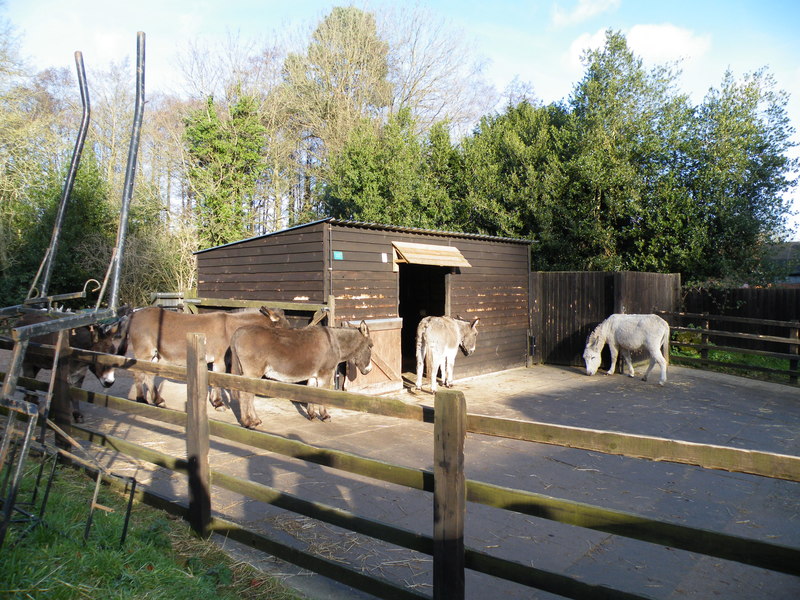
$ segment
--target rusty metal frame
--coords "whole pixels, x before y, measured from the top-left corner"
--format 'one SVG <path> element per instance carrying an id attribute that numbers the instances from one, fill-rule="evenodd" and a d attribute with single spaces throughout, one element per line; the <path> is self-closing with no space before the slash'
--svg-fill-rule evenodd
<path id="1" fill-rule="evenodd" d="M 133 191 L 144 104 L 144 62 L 145 36 L 143 32 L 137 32 L 136 100 L 116 245 L 103 285 L 97 287 L 100 291 L 96 307 L 81 313 L 67 313 L 50 321 L 12 328 L 11 332 L 14 343 L 10 364 L 0 394 L 0 405 L 8 415 L 0 444 L 0 468 L 7 469 L 5 481 L 0 489 L 0 501 L 2 505 L 2 519 L 0 523 L 0 549 L 3 544 L 14 511 L 23 468 L 29 452 L 35 426 L 39 416 L 39 407 L 33 403 L 13 398 L 29 342 L 32 338 L 49 333 L 59 333 L 59 342 L 64 331 L 87 325 L 91 325 L 116 316 L 124 244 L 127 230 L 129 209 Z M 68 201 L 79 165 L 91 114 L 86 76 L 81 52 L 74 52 L 83 109 L 83 116 L 65 183 L 49 246 L 23 304 L 0 308 L 0 318 L 14 316 L 36 306 L 50 307 L 54 301 L 86 297 L 88 281 L 81 292 L 48 296 L 47 293 Z M 100 308 L 109 278 L 111 283 L 107 308 Z M 52 393 L 52 381 L 43 414 L 46 420 Z M 57 347 L 53 368 L 55 372 L 59 354 Z M 17 424 L 24 421 L 23 432 L 17 431 Z M 42 289 L 35 295 L 40 276 Z"/>

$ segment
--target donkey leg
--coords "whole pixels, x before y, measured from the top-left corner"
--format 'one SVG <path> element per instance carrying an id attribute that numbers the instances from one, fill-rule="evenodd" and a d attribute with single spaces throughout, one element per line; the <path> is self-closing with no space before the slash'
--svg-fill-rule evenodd
<path id="1" fill-rule="evenodd" d="M 238 391 L 237 392 L 241 414 L 241 423 L 243 427 L 253 429 L 260 425 L 262 422 L 258 417 L 255 411 L 254 404 L 254 395 L 252 392 Z"/>
<path id="2" fill-rule="evenodd" d="M 453 372 L 454 366 L 455 354 L 448 354 L 444 357 L 444 366 L 443 368 L 444 372 L 443 376 L 444 382 L 446 387 L 452 388 L 453 384 Z"/>
<path id="3" fill-rule="evenodd" d="M 141 403 L 149 404 L 153 390 L 154 376 L 150 374 L 134 372 L 134 381 L 129 398 L 132 394 L 134 400 Z"/>
<path id="4" fill-rule="evenodd" d="M 319 404 L 321 405 L 316 405 L 318 412 L 319 419 L 324 422 L 328 422 L 331 418 L 329 414 L 325 405 Z M 335 369 L 326 380 L 328 381 L 323 381 L 325 384 L 325 389 L 334 389 Z M 321 382 L 319 378 L 316 378 L 316 387 L 324 387 L 320 385 Z"/>
<path id="5" fill-rule="evenodd" d="M 430 356 L 430 361 L 429 372 L 431 380 L 431 392 L 436 393 L 438 386 L 438 381 L 437 381 L 439 373 L 442 368 L 442 356 Z M 444 379 L 444 373 L 442 373 L 443 377 Z"/>
<path id="6" fill-rule="evenodd" d="M 210 403 L 217 411 L 222 412 L 227 410 L 222 398 L 222 390 L 217 386 L 211 386 L 209 392 L 208 398 Z M 217 373 L 224 372 L 224 361 L 221 362 L 215 361 L 211 363 L 211 371 Z"/>
<path id="7" fill-rule="evenodd" d="M 624 360 L 625 365 L 627 365 L 629 372 L 629 376 L 633 378 L 635 376 L 635 372 L 630 351 L 625 348 L 622 352 Z M 624 365 L 623 367 L 623 375 L 624 373 Z"/>
<path id="8" fill-rule="evenodd" d="M 426 353 L 425 349 L 422 345 L 418 344 L 416 354 L 416 375 L 415 390 L 421 390 L 422 386 L 424 363 L 425 363 Z"/>
<path id="9" fill-rule="evenodd" d="M 642 381 L 647 381 L 648 378 L 657 361 L 656 354 L 653 353 L 652 350 L 649 350 L 650 356 L 649 364 L 642 378 Z"/>
<path id="10" fill-rule="evenodd" d="M 660 371 L 659 385 L 664 385 L 667 379 L 667 362 L 665 358 L 660 353 L 656 355 L 656 361 L 659 365 Z"/>
<path id="11" fill-rule="evenodd" d="M 312 403 L 306 403 L 306 408 L 309 421 L 312 420 L 318 416 L 321 421 L 326 422 L 331 418 L 327 411 L 326 405 L 319 405 Z M 307 381 L 307 386 L 312 387 L 320 387 L 320 379 L 317 377 L 312 377 Z M 333 383 L 334 375 L 332 374 L 327 382 L 327 389 L 333 389 Z"/>
<path id="12" fill-rule="evenodd" d="M 608 375 L 611 375 L 615 373 L 616 366 L 618 355 L 618 349 L 614 344 L 609 344 L 609 348 L 611 357 L 611 363 L 609 368 L 607 372 Z"/>
<path id="13" fill-rule="evenodd" d="M 153 403 L 155 406 L 162 407 L 166 407 L 166 402 L 164 398 L 161 394 L 159 387 L 155 385 L 155 377 L 150 375 L 149 382 L 150 393 L 152 393 Z"/>

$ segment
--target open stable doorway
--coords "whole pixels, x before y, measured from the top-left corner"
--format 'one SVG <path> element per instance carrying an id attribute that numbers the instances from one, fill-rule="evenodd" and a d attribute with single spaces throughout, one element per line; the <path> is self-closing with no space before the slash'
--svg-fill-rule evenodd
<path id="1" fill-rule="evenodd" d="M 404 372 L 414 372 L 416 368 L 416 351 L 415 346 L 416 330 L 419 323 L 424 316 L 440 316 L 445 314 L 446 300 L 446 275 L 452 272 L 452 268 L 448 267 L 412 264 L 399 264 L 399 316 L 403 319 L 401 336 L 402 346 L 402 368 Z"/>

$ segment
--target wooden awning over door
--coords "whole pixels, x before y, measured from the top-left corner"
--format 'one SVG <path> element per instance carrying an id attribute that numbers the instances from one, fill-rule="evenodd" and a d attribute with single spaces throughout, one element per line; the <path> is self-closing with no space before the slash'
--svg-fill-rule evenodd
<path id="1" fill-rule="evenodd" d="M 458 267 L 471 267 L 471 265 L 456 247 L 396 241 L 392 243 L 397 256 L 395 262 L 426 265 Z"/>

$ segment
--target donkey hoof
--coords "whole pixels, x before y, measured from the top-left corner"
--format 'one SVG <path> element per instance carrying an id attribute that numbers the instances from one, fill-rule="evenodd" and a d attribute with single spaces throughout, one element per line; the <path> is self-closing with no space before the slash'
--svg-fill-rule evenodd
<path id="1" fill-rule="evenodd" d="M 227 408 L 224 404 L 222 404 L 214 406 L 215 410 L 219 412 L 224 412 L 228 409 Z"/>

